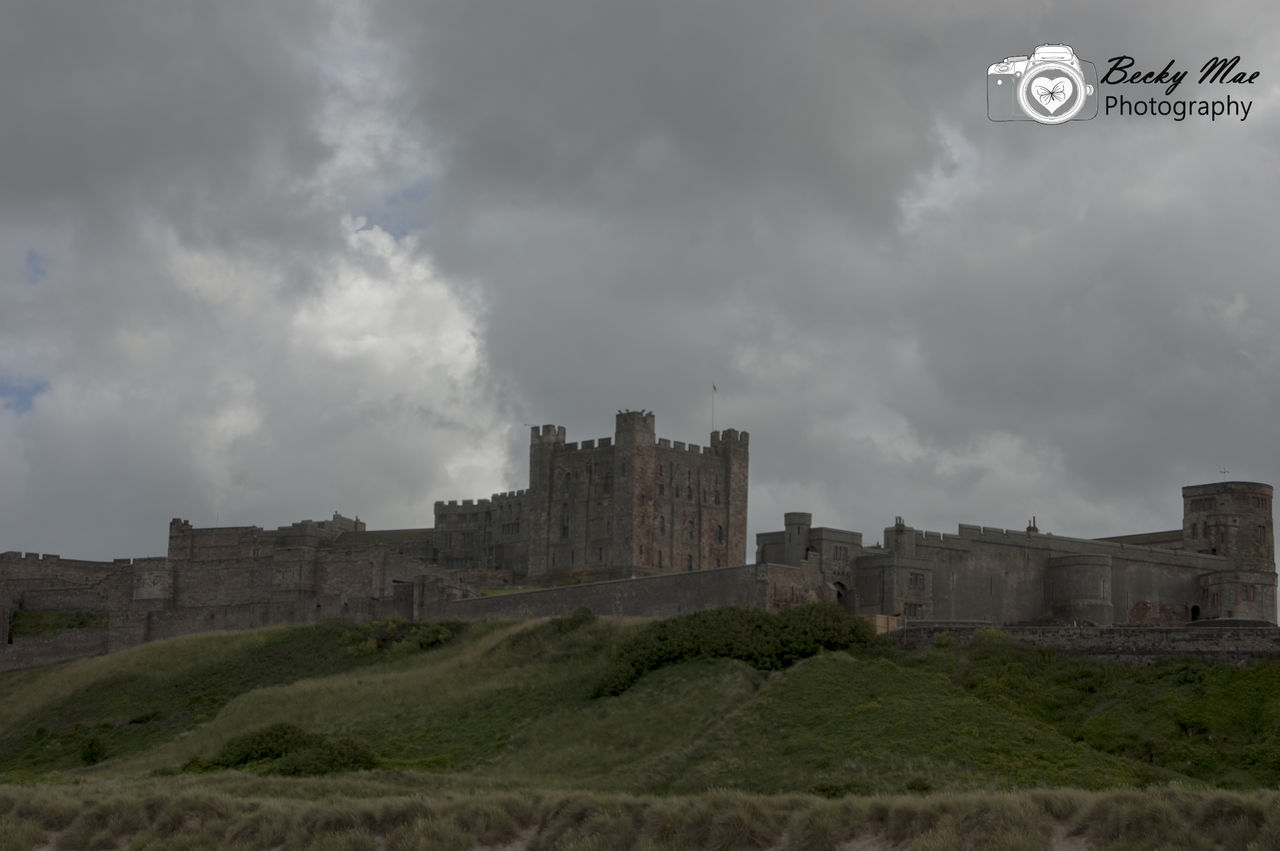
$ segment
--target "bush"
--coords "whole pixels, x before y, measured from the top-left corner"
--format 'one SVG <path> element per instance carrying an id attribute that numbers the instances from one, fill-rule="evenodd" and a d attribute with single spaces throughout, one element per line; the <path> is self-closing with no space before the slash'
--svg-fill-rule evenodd
<path id="1" fill-rule="evenodd" d="M 430 650 L 445 645 L 463 634 L 469 625 L 465 621 L 412 622 L 394 616 L 387 619 L 367 622 L 350 628 L 346 640 L 348 651 L 356 655 L 370 655 L 381 653 L 392 655 Z"/>
<path id="2" fill-rule="evenodd" d="M 558 618 L 553 618 L 550 622 L 553 626 L 555 632 L 562 634 L 571 632 L 595 622 L 596 616 L 590 609 L 584 606 L 579 606 L 567 616 Z"/>
<path id="3" fill-rule="evenodd" d="M 294 725 L 286 723 L 278 723 L 229 740 L 212 760 L 211 765 L 223 768 L 235 768 L 266 760 L 275 760 L 293 752 L 316 746 L 320 743 L 321 737 L 307 732 Z"/>
<path id="4" fill-rule="evenodd" d="M 84 740 L 81 747 L 81 758 L 84 765 L 89 766 L 95 765 L 107 757 L 105 747 L 101 739 L 96 736 L 92 736 Z"/>
<path id="5" fill-rule="evenodd" d="M 292 724 L 278 723 L 234 738 L 225 743 L 216 756 L 209 760 L 193 759 L 184 766 L 185 771 L 203 771 L 217 769 L 248 769 L 268 773 L 291 775 L 314 775 L 374 768 L 377 756 L 366 742 L 352 738 L 331 739 L 320 734 L 310 733 Z"/>
<path id="6" fill-rule="evenodd" d="M 335 740 L 322 740 L 313 746 L 290 752 L 281 757 L 275 764 L 273 773 L 293 776 L 326 774 L 343 771 L 365 770 L 374 768 L 377 762 L 375 754 L 368 744 L 358 739 L 345 737 Z"/>
<path id="7" fill-rule="evenodd" d="M 61 610 L 19 610 L 13 612 L 10 619 L 9 638 L 52 636 L 64 630 L 93 628 L 103 628 L 107 626 L 107 617 L 105 613 L 96 612 Z"/>
<path id="8" fill-rule="evenodd" d="M 824 650 L 845 650 L 874 641 L 874 630 L 867 622 L 850 616 L 835 604 L 818 603 L 795 606 L 775 615 L 758 610 L 727 607 L 704 611 L 649 624 L 623 646 L 612 668 L 596 687 L 593 696 L 598 697 L 621 694 L 647 672 L 695 658 L 734 658 L 764 670 L 784 668 Z"/>

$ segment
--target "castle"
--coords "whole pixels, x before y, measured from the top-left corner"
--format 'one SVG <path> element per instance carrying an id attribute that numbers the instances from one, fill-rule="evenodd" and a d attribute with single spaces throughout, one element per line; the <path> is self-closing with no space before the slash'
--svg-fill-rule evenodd
<path id="1" fill-rule="evenodd" d="M 999 625 L 1072 622 L 1104 626 L 1177 626 L 1209 618 L 1277 622 L 1271 485 L 1236 481 L 1183 487 L 1183 521 L 1180 529 L 1097 539 L 1070 538 L 1041 533 L 1033 523 L 1023 532 L 960 524 L 957 535 L 914 530 L 900 519 L 884 530 L 883 547 L 864 547 L 860 533 L 812 526 L 808 513 L 786 513 L 785 530 L 757 535 L 757 562 L 803 566 L 821 574 L 851 611 L 863 615 L 894 614 L 917 620 L 983 620 Z"/>
<path id="2" fill-rule="evenodd" d="M 746 524 L 749 435 L 732 429 L 711 433 L 707 447 L 657 438 L 651 411 L 618 411 L 614 436 L 566 444 L 564 427 L 543 424 L 531 429 L 528 489 L 435 504 L 432 528 L 371 531 L 356 517 L 302 522 L 272 530 L 255 527 L 196 528 L 178 517 L 171 521 L 166 556 L 98 562 L 7 552 L 0 554 L 0 671 L 50 663 L 180 635 L 338 617 L 361 620 L 397 615 L 413 619 L 519 617 L 561 614 L 583 604 L 600 614 L 663 616 L 726 604 L 776 609 L 806 601 L 831 600 L 858 614 L 900 616 L 915 621 L 1174 625 L 1203 620 L 1277 622 L 1270 485 L 1233 481 L 1183 488 L 1184 520 L 1180 530 L 1093 540 L 962 525 L 957 535 L 916 531 L 899 520 L 885 531 L 883 545 L 864 546 L 860 533 L 812 526 L 810 514 L 788 513 L 784 530 L 757 535 L 756 563 L 746 563 Z M 41 614 L 76 626 L 34 635 L 22 626 Z"/>

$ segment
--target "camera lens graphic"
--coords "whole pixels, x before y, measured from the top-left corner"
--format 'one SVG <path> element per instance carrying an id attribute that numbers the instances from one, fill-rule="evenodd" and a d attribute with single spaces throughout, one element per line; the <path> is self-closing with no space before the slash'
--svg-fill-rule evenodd
<path id="1" fill-rule="evenodd" d="M 1072 64 L 1056 61 L 1047 61 L 1035 64 L 1031 72 L 1025 75 L 1017 88 L 1018 103 L 1025 115 L 1043 124 L 1058 124 L 1071 120 L 1082 108 L 1086 101 L 1086 83 L 1081 73 Z"/>

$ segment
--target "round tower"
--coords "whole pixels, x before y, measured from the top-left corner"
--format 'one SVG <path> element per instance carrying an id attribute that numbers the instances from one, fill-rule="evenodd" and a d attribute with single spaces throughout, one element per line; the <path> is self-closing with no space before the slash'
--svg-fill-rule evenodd
<path id="1" fill-rule="evenodd" d="M 1232 481 L 1183 487 L 1184 515 L 1183 532 L 1185 549 L 1197 552 L 1226 556 L 1234 561 L 1239 569 L 1275 572 L 1272 508 L 1273 487 L 1264 483 Z"/>

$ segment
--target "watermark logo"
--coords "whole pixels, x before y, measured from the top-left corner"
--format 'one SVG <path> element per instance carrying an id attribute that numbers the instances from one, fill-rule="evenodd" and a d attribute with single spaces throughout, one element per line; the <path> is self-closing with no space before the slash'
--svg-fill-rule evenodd
<path id="1" fill-rule="evenodd" d="M 1094 119 L 1098 112 L 1098 77 L 1094 63 L 1079 58 L 1070 46 L 1063 44 L 1045 44 L 1036 48 L 1030 56 L 1012 56 L 989 66 L 987 74 L 988 117 L 994 121 L 1032 121 L 1052 125 L 1074 120 Z"/>
<path id="2" fill-rule="evenodd" d="M 1233 98 L 1229 92 L 1220 98 L 1177 98 L 1173 95 L 1188 75 L 1187 70 L 1175 70 L 1175 60 L 1169 60 L 1160 72 L 1133 70 L 1135 59 L 1127 54 L 1109 59 L 1111 65 L 1100 82 L 1107 85 L 1164 85 L 1163 97 L 1131 98 L 1122 93 L 1106 95 L 1104 112 L 1108 115 L 1169 118 L 1180 122 L 1189 117 L 1207 117 L 1212 121 L 1225 117 L 1238 117 L 1240 121 L 1246 120 L 1253 104 L 1251 99 Z M 1233 86 L 1254 84 L 1261 72 L 1238 69 L 1242 57 L 1236 56 L 1231 58 L 1213 57 L 1201 66 L 1198 86 Z"/>
<path id="3" fill-rule="evenodd" d="M 1219 96 L 1183 98 L 1174 96 L 1189 72 L 1176 69 L 1176 62 L 1170 59 L 1158 72 L 1135 69 L 1136 60 L 1127 54 L 1110 58 L 1106 72 L 1100 79 L 1094 64 L 1081 58 L 1066 44 L 1042 44 L 1028 56 L 1010 56 L 987 67 L 987 112 L 992 121 L 1031 121 L 1051 125 L 1097 117 L 1101 105 L 1104 116 L 1168 118 L 1180 122 L 1192 117 L 1227 118 L 1247 119 L 1254 101 L 1231 96 L 1257 81 L 1261 71 L 1241 67 L 1241 57 L 1212 57 L 1201 65 L 1198 85 Z M 1135 93 L 1134 85 L 1162 87 L 1150 96 Z M 1108 87 L 1105 96 L 1100 95 L 1100 86 Z"/>

